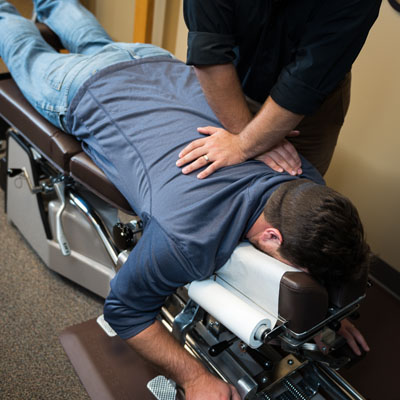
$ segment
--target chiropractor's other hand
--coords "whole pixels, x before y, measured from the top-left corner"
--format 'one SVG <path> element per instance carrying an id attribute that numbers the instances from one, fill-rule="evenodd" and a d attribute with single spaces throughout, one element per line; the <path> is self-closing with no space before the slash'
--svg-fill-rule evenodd
<path id="1" fill-rule="evenodd" d="M 235 387 L 226 383 L 210 374 L 208 372 L 196 377 L 195 381 L 189 382 L 184 386 L 185 394 L 185 400 L 241 400 L 241 398 L 237 391 Z"/>
<path id="2" fill-rule="evenodd" d="M 301 161 L 298 153 L 294 146 L 288 141 L 288 140 L 284 139 L 276 145 L 273 148 L 258 156 L 254 159 L 264 162 L 268 166 L 277 172 L 281 172 L 285 171 L 292 175 L 301 175 L 302 171 L 301 166 Z M 286 137 L 292 137 L 297 136 L 301 133 L 298 131 L 293 131 Z"/>
<path id="3" fill-rule="evenodd" d="M 226 166 L 238 164 L 245 161 L 246 157 L 240 145 L 239 136 L 231 133 L 221 128 L 209 126 L 198 128 L 198 132 L 209 136 L 204 138 L 198 139 L 192 142 L 181 151 L 179 155 L 179 160 L 175 163 L 179 167 L 185 166 L 182 170 L 183 174 L 188 174 L 207 165 L 209 166 L 198 174 L 196 178 L 203 179 L 210 175 L 217 170 Z"/>

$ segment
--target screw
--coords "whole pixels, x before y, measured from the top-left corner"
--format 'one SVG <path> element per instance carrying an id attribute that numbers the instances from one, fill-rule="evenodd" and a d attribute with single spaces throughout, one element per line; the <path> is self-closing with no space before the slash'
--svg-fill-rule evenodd
<path id="1" fill-rule="evenodd" d="M 268 382 L 268 378 L 267 377 L 263 377 L 261 381 L 263 384 L 267 383 Z"/>
<path id="2" fill-rule="evenodd" d="M 287 361 L 289 365 L 293 365 L 294 363 L 295 362 L 291 359 L 290 359 Z"/>
<path id="3" fill-rule="evenodd" d="M 264 363 L 264 367 L 267 369 L 272 369 L 273 365 L 271 361 L 265 361 Z"/>

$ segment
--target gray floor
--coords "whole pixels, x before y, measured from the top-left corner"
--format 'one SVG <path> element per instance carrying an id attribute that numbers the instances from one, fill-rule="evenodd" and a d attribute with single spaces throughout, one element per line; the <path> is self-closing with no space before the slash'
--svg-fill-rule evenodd
<path id="1" fill-rule="evenodd" d="M 58 335 L 68 326 L 96 317 L 102 313 L 102 299 L 81 288 L 46 268 L 40 260 L 23 239 L 17 230 L 8 223 L 4 211 L 4 194 L 0 189 L 0 399 L 72 399 L 76 400 L 89 398 L 75 373 L 58 340 Z"/>

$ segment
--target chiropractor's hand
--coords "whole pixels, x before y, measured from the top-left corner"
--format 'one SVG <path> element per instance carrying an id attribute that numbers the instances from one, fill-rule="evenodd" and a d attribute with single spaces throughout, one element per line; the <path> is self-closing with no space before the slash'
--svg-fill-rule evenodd
<path id="1" fill-rule="evenodd" d="M 207 165 L 209 166 L 196 176 L 200 179 L 203 179 L 222 167 L 238 164 L 247 160 L 247 158 L 240 144 L 239 136 L 221 128 L 209 126 L 198 128 L 198 132 L 210 136 L 193 141 L 180 152 L 179 159 L 175 164 L 179 167 L 185 166 L 182 170 L 183 174 L 188 174 Z M 285 139 L 283 139 L 271 149 L 254 158 L 263 162 L 275 171 L 280 172 L 285 171 L 292 175 L 300 175 L 302 172 L 301 165 L 301 161 L 297 151 L 292 144 Z M 291 131 L 286 137 L 293 137 L 299 135 L 300 131 Z"/>
<path id="2" fill-rule="evenodd" d="M 294 146 L 287 140 L 283 138 L 283 140 L 273 147 L 273 148 L 258 156 L 254 159 L 264 162 L 268 166 L 277 172 L 281 172 L 285 171 L 292 175 L 300 175 L 302 172 L 301 165 L 301 161 L 298 153 Z M 301 133 L 298 131 L 293 131 L 286 137 L 293 137 L 298 135 Z"/>
<path id="3" fill-rule="evenodd" d="M 202 179 L 207 177 L 217 170 L 226 166 L 238 164 L 245 161 L 246 157 L 240 143 L 239 136 L 231 133 L 221 128 L 209 126 L 198 128 L 198 132 L 210 136 L 193 141 L 180 152 L 179 159 L 175 164 L 179 167 L 185 166 L 182 170 L 183 174 L 188 174 L 207 165 L 209 166 L 198 174 L 197 178 Z"/>
<path id="4" fill-rule="evenodd" d="M 185 400 L 241 400 L 241 399 L 235 387 L 226 383 L 210 374 L 211 373 L 206 372 L 205 374 L 198 376 L 194 382 L 190 382 L 184 386 L 185 392 Z"/>

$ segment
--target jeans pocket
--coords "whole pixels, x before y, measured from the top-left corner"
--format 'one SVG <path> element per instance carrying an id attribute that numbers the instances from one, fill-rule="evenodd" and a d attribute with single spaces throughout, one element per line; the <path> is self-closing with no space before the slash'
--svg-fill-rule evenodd
<path id="1" fill-rule="evenodd" d="M 48 67 L 44 77 L 45 82 L 52 88 L 58 91 L 61 91 L 64 83 L 69 72 L 84 60 L 84 57 L 79 55 L 65 54 L 66 55 L 61 55 L 52 62 Z"/>

